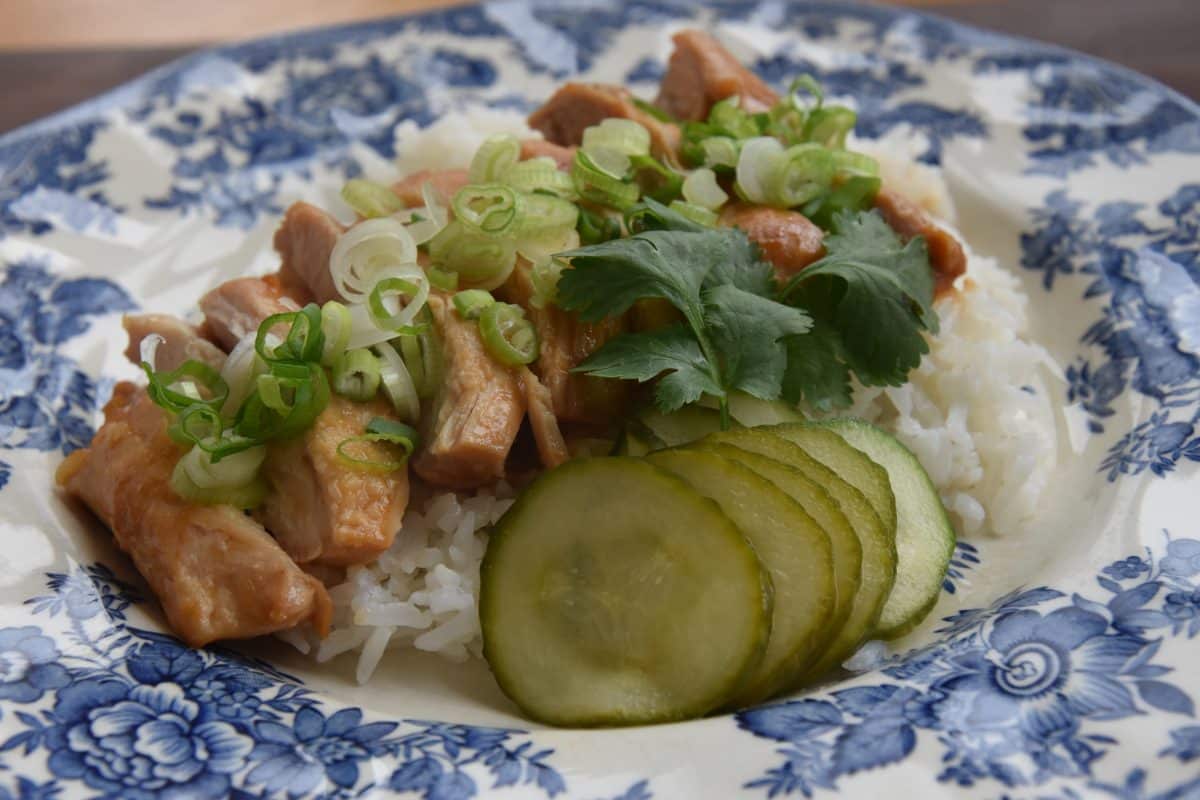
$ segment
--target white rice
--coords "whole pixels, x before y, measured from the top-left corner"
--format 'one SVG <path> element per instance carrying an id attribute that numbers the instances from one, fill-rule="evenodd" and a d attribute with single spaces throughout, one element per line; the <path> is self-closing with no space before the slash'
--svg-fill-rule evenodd
<path id="1" fill-rule="evenodd" d="M 1027 300 L 1014 276 L 988 258 L 972 254 L 959 292 L 938 302 L 941 332 L 930 340 L 931 351 L 904 387 L 857 389 L 851 413 L 886 427 L 915 452 L 937 486 L 960 536 L 1016 534 L 1031 517 L 1054 466 L 1056 449 L 1054 416 L 1042 376 L 1049 357 L 1028 339 Z M 480 566 L 486 544 L 486 530 L 510 506 L 514 490 L 503 484 L 474 494 L 441 493 L 412 503 L 393 547 L 372 564 L 350 569 L 345 582 L 329 590 L 335 607 L 332 632 L 323 642 L 291 632 L 282 637 L 320 662 L 357 649 L 357 680 L 365 683 L 388 648 L 417 648 L 459 662 L 480 654 L 481 640 L 477 609 Z M 519 114 L 477 109 L 447 116 L 422 131 L 406 121 L 396 130 L 401 175 L 421 169 L 465 166 L 479 143 L 492 132 L 532 135 Z M 883 175 L 940 218 L 953 221 L 951 198 L 938 170 L 914 162 L 914 141 L 893 137 L 886 141 L 854 143 L 880 160 Z"/>

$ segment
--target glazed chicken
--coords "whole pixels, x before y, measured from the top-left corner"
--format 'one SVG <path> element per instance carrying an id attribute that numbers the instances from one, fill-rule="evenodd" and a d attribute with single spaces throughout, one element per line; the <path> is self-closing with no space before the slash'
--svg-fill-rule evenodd
<path id="1" fill-rule="evenodd" d="M 171 626 L 190 646 L 200 647 L 216 640 L 253 637 L 308 623 L 322 634 L 328 627 L 332 606 L 323 584 L 302 571 L 260 524 L 233 507 L 195 505 L 176 496 L 168 481 L 183 450 L 166 435 L 167 417 L 142 388 L 121 382 L 105 409 L 105 422 L 88 448 L 72 453 L 57 470 L 57 484 L 84 501 L 110 529 L 160 601 Z"/>
<path id="2" fill-rule="evenodd" d="M 432 484 L 457 488 L 471 488 L 491 483 L 504 476 L 506 459 L 519 430 L 525 410 L 524 397 L 516 375 L 490 356 L 475 325 L 460 318 L 444 296 L 430 297 L 429 306 L 442 344 L 444 381 L 429 411 L 423 415 L 421 434 L 423 445 L 412 464 L 417 475 Z"/>
<path id="3" fill-rule="evenodd" d="M 408 501 L 407 471 L 380 473 L 357 471 L 341 463 L 335 450 L 343 439 L 360 433 L 374 417 L 394 418 L 394 412 L 382 398 L 369 403 L 356 403 L 335 395 L 310 428 L 298 438 L 270 443 L 261 474 L 268 484 L 267 497 L 255 514 L 299 564 L 315 563 L 338 566 L 365 562 L 390 547 Z M 205 312 L 207 326 L 214 331 L 256 330 L 265 318 L 298 305 L 280 292 L 272 279 L 247 278 L 227 282 L 201 298 L 200 305 Z M 230 349 L 237 341 L 228 335 L 220 339 Z"/>

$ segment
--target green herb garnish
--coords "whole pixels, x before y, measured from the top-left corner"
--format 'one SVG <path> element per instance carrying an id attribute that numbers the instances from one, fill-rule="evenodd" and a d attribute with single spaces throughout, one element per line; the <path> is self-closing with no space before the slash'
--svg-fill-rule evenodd
<path id="1" fill-rule="evenodd" d="M 634 235 L 562 254 L 571 261 L 558 283 L 558 304 L 589 322 L 620 315 L 642 298 L 664 298 L 682 313 L 686 323 L 650 332 L 624 334 L 611 341 L 574 369 L 597 376 L 645 381 L 661 376 L 655 390 L 656 406 L 668 413 L 709 394 L 717 398 L 727 421 L 727 393 L 740 390 L 764 400 L 784 399 L 826 409 L 850 404 L 850 371 L 865 385 L 900 385 L 928 348 L 921 332 L 938 329 L 932 306 L 933 278 L 924 241 L 917 237 L 905 245 L 875 211 L 837 215 L 826 244 L 828 254 L 777 291 L 771 267 L 762 260 L 757 247 L 738 229 L 705 229 L 650 199 L 628 213 Z"/>

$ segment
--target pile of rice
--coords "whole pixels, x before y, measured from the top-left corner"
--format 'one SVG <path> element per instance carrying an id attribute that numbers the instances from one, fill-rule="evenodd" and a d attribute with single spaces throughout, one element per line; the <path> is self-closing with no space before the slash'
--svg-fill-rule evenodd
<path id="1" fill-rule="evenodd" d="M 1030 520 L 1054 466 L 1056 449 L 1054 413 L 1042 377 L 1049 356 L 1028 340 L 1027 300 L 1014 276 L 989 259 L 972 254 L 959 292 L 938 302 L 941 333 L 930 341 L 931 351 L 904 387 L 857 388 L 851 413 L 887 428 L 916 453 L 937 486 L 960 536 L 1014 534 Z M 443 493 L 413 500 L 393 547 L 372 564 L 349 569 L 345 582 L 329 590 L 335 606 L 333 631 L 323 642 L 291 631 L 284 638 L 321 662 L 358 649 L 357 680 L 366 682 L 388 648 L 417 648 L 458 662 L 480 654 L 481 638 L 477 610 L 480 565 L 486 546 L 486 531 L 511 505 L 514 489 L 504 484 L 472 494 Z M 497 132 L 534 137 L 519 114 L 504 111 L 478 110 L 448 115 L 424 130 L 407 121 L 396 128 L 399 172 L 465 166 L 483 138 Z M 915 162 L 912 141 L 894 137 L 886 141 L 853 143 L 880 160 L 885 182 L 899 186 L 939 218 L 953 221 L 953 207 L 939 171 Z"/>

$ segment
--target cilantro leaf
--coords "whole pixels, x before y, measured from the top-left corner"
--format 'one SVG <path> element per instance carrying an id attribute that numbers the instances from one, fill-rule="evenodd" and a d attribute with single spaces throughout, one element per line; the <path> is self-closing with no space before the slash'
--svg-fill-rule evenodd
<path id="1" fill-rule="evenodd" d="M 810 311 L 814 317 L 827 321 L 840 335 L 844 358 L 864 385 L 901 385 L 929 348 L 921 330 L 937 331 L 937 318 L 932 306 L 934 283 L 925 242 L 920 236 L 904 244 L 876 211 L 838 216 L 835 222 L 836 232 L 825 239 L 827 255 L 794 277 L 784 293 L 793 303 Z"/>
<path id="2" fill-rule="evenodd" d="M 782 385 L 782 396 L 788 403 L 797 404 L 803 400 L 822 413 L 851 405 L 850 373 L 841 353 L 840 338 L 829 324 L 816 318 L 811 329 L 807 335 L 790 337 L 784 340 L 787 353 L 787 366 Z"/>
<path id="3" fill-rule="evenodd" d="M 732 284 L 723 284 L 705 291 L 705 321 L 713 344 L 722 359 L 720 374 L 727 389 L 738 389 L 761 399 L 770 400 L 779 397 L 787 363 L 787 354 L 783 338 L 809 331 L 813 320 L 805 312 L 746 291 Z"/>
<path id="4" fill-rule="evenodd" d="M 713 257 L 713 266 L 706 279 L 705 286 L 710 287 L 728 283 L 763 297 L 773 297 L 776 287 L 773 267 L 761 257 L 760 249 L 739 229 L 722 229 L 720 238 L 710 237 L 713 246 L 722 248 L 724 252 Z M 645 198 L 643 202 L 634 207 L 627 217 L 627 226 L 634 231 L 664 230 L 695 233 L 712 233 L 713 229 L 693 221 L 651 198 Z"/>
<path id="5" fill-rule="evenodd" d="M 699 323 L 701 307 L 700 292 L 703 283 L 721 249 L 714 246 L 713 237 L 720 237 L 719 232 L 689 233 L 666 231 L 649 231 L 624 239 L 619 239 L 567 252 L 561 256 L 570 259 L 571 267 L 563 271 L 557 286 L 558 303 L 563 309 L 578 311 L 582 320 L 592 322 L 622 314 L 639 298 L 664 297 L 678 308 L 695 325 Z"/>
<path id="6" fill-rule="evenodd" d="M 612 340 L 575 369 L 596 376 L 644 381 L 657 379 L 656 404 L 668 413 L 709 393 L 718 397 L 726 414 L 728 392 L 739 390 L 768 401 L 780 397 L 824 410 L 849 405 L 851 371 L 865 384 L 901 384 L 928 348 L 922 332 L 936 330 L 937 320 L 932 307 L 934 281 L 924 241 L 918 237 L 905 244 L 875 211 L 837 216 L 835 233 L 826 238 L 827 255 L 795 277 L 777 300 L 773 270 L 742 231 L 699 227 L 659 203 L 648 201 L 632 211 L 628 222 L 637 232 L 631 237 L 582 248 L 563 254 L 572 261 L 558 283 L 559 305 L 589 322 L 625 313 L 638 299 L 661 298 L 682 312 L 686 323 L 648 333 L 627 334 Z"/>
<path id="7" fill-rule="evenodd" d="M 642 382 L 652 379 L 665 372 L 655 389 L 655 403 L 665 414 L 697 400 L 705 393 L 720 395 L 724 392 L 715 382 L 709 372 L 709 364 L 691 331 L 681 324 L 646 333 L 627 333 L 615 338 L 572 370 L 601 377 L 633 379 Z"/>
<path id="8" fill-rule="evenodd" d="M 762 258 L 759 248 L 739 229 L 728 229 L 722 238 L 723 254 L 718 258 L 712 270 L 708 273 L 705 283 L 706 288 L 728 284 L 764 298 L 775 298 L 776 286 L 774 268 Z"/>

